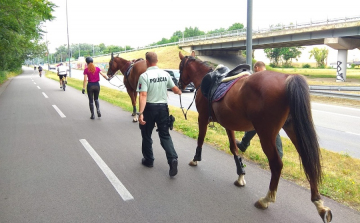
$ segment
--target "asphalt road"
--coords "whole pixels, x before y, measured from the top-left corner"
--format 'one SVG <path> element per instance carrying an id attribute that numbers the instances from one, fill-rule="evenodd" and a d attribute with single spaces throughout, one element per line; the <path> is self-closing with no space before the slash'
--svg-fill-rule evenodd
<path id="1" fill-rule="evenodd" d="M 203 160 L 198 167 L 191 167 L 187 164 L 193 157 L 196 144 L 195 140 L 173 131 L 171 133 L 179 158 L 179 173 L 174 179 L 168 176 L 168 165 L 156 132 L 153 133 L 155 162 L 154 167 L 150 169 L 141 165 L 141 135 L 137 124 L 132 123 L 130 113 L 103 101 L 100 102 L 103 118 L 90 120 L 87 97 L 69 86 L 65 92 L 60 89 L 58 83 L 45 77 L 41 78 L 31 70 L 26 69 L 24 73 L 10 80 L 0 88 L 0 147 L 0 223 L 37 222 L 198 222 L 246 222 L 250 223 L 267 222 L 322 222 L 314 206 L 310 201 L 310 191 L 285 180 L 280 181 L 277 200 L 268 210 L 258 210 L 253 205 L 255 201 L 266 194 L 269 183 L 270 173 L 247 161 L 246 188 L 236 188 L 233 183 L 237 178 L 233 157 L 204 144 Z M 346 207 L 324 197 L 325 204 L 333 210 L 334 222 L 360 222 L 360 213 Z"/>

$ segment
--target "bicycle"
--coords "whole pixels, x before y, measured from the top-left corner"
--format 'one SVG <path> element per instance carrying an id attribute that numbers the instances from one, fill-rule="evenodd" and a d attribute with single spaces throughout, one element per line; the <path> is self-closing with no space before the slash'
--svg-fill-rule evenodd
<path id="1" fill-rule="evenodd" d="M 63 90 L 65 91 L 66 85 L 65 76 L 63 75 L 61 79 L 62 85 Z"/>
<path id="2" fill-rule="evenodd" d="M 42 70 L 39 70 L 39 75 L 41 78 L 42 74 Z"/>

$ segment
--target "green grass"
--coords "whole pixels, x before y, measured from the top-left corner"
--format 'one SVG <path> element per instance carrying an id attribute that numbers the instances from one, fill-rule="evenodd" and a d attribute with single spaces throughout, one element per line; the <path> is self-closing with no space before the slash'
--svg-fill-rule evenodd
<path id="1" fill-rule="evenodd" d="M 1 71 L 0 69 L 0 85 L 10 78 L 18 75 L 22 73 L 22 71 L 20 68 L 19 70 L 13 71 Z"/>
<path id="2" fill-rule="evenodd" d="M 292 74 L 299 74 L 303 75 L 308 78 L 332 78 L 336 79 L 336 69 L 314 69 L 294 68 L 271 68 L 271 70 L 272 70 L 283 73 Z M 347 69 L 346 79 L 355 79 L 360 80 L 360 69 Z"/>
<path id="3" fill-rule="evenodd" d="M 332 152 L 322 149 L 323 182 L 319 188 L 322 195 L 329 197 L 354 209 L 360 212 L 360 160 L 352 158 L 349 155 Z M 309 184 L 306 179 L 299 161 L 299 156 L 296 150 L 290 140 L 286 138 L 282 138 L 284 154 L 283 160 L 284 166 L 282 173 L 282 177 L 308 188 Z M 174 130 L 175 130 L 194 139 L 198 137 L 197 112 L 189 111 L 187 116 L 188 120 L 185 120 L 181 109 L 173 106 L 169 106 L 171 114 L 175 117 Z M 213 146 L 217 149 L 230 154 L 228 138 L 224 128 L 215 122 L 215 128 L 209 128 L 205 138 L 205 143 Z M 131 112 L 132 108 L 131 102 L 129 97 L 126 93 L 111 89 L 106 87 L 102 87 L 100 98 L 122 108 L 123 110 Z M 249 161 L 257 163 L 261 168 L 268 169 L 268 161 L 261 148 L 259 138 L 255 136 L 248 150 L 242 155 Z M 82 89 L 82 81 L 68 77 L 68 85 L 80 90 Z M 55 73 L 47 72 L 46 76 L 57 81 L 58 77 Z M 236 132 L 235 134 L 237 139 L 241 139 L 243 132 Z M 196 143 L 194 140 L 193 150 L 195 154 Z"/>

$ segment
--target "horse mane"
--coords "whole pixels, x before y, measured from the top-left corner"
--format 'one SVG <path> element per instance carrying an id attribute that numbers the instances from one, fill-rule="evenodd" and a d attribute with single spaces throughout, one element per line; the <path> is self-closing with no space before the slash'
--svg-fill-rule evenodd
<path id="1" fill-rule="evenodd" d="M 184 67 L 188 65 L 187 64 L 194 61 L 200 64 L 201 65 L 206 67 L 209 68 L 209 72 L 213 70 L 213 68 L 212 67 L 208 65 L 207 61 L 202 61 L 192 56 L 185 56 L 183 60 L 181 62 L 179 66 L 180 75 L 181 75 Z M 185 60 L 186 58 L 187 60 Z M 186 63 L 184 62 L 186 61 Z"/>

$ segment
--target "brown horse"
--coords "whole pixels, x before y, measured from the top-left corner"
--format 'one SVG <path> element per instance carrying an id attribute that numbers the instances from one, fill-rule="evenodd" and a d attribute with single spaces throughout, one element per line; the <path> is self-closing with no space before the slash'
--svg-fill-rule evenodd
<path id="1" fill-rule="evenodd" d="M 209 121 L 209 110 L 211 109 L 213 120 L 225 127 L 230 143 L 230 149 L 234 157 L 239 177 L 234 185 L 245 186 L 244 174 L 245 173 L 235 140 L 234 131 L 245 131 L 256 130 L 263 150 L 268 159 L 271 172 L 271 179 L 268 192 L 265 197 L 258 200 L 255 204 L 256 208 L 266 209 L 270 202 L 275 202 L 278 184 L 283 164 L 275 145 L 276 136 L 281 128 L 283 128 L 295 146 L 300 156 L 305 174 L 310 184 L 311 190 L 311 199 L 324 222 L 330 222 L 332 218 L 332 213 L 330 209 L 324 206 L 318 191 L 318 185 L 321 181 L 320 151 L 311 113 L 309 90 L 306 80 L 301 75 L 291 75 L 268 71 L 263 71 L 238 79 L 232 87 L 221 100 L 212 103 L 210 109 L 208 100 L 203 96 L 202 92 L 198 91 L 195 100 L 198 113 L 199 132 L 195 156 L 189 165 L 196 166 L 198 161 L 201 161 L 201 152 Z M 183 89 L 192 81 L 198 90 L 203 78 L 212 69 L 208 66 L 194 57 L 194 53 L 190 56 L 183 56 L 180 51 L 179 56 L 181 60 L 179 68 L 180 72 L 179 87 Z"/>
<path id="2" fill-rule="evenodd" d="M 133 110 L 132 116 L 136 116 L 133 118 L 133 122 L 137 122 L 138 121 L 137 112 L 136 106 L 137 92 L 136 90 L 138 81 L 141 74 L 145 72 L 147 68 L 146 61 L 142 59 L 135 60 L 129 61 L 117 56 L 118 57 L 114 57 L 112 52 L 111 57 L 111 59 L 109 63 L 109 68 L 107 74 L 110 78 L 111 77 L 119 70 L 121 71 L 124 76 L 123 81 L 132 102 Z M 129 72 L 128 75 L 125 73 Z"/>

